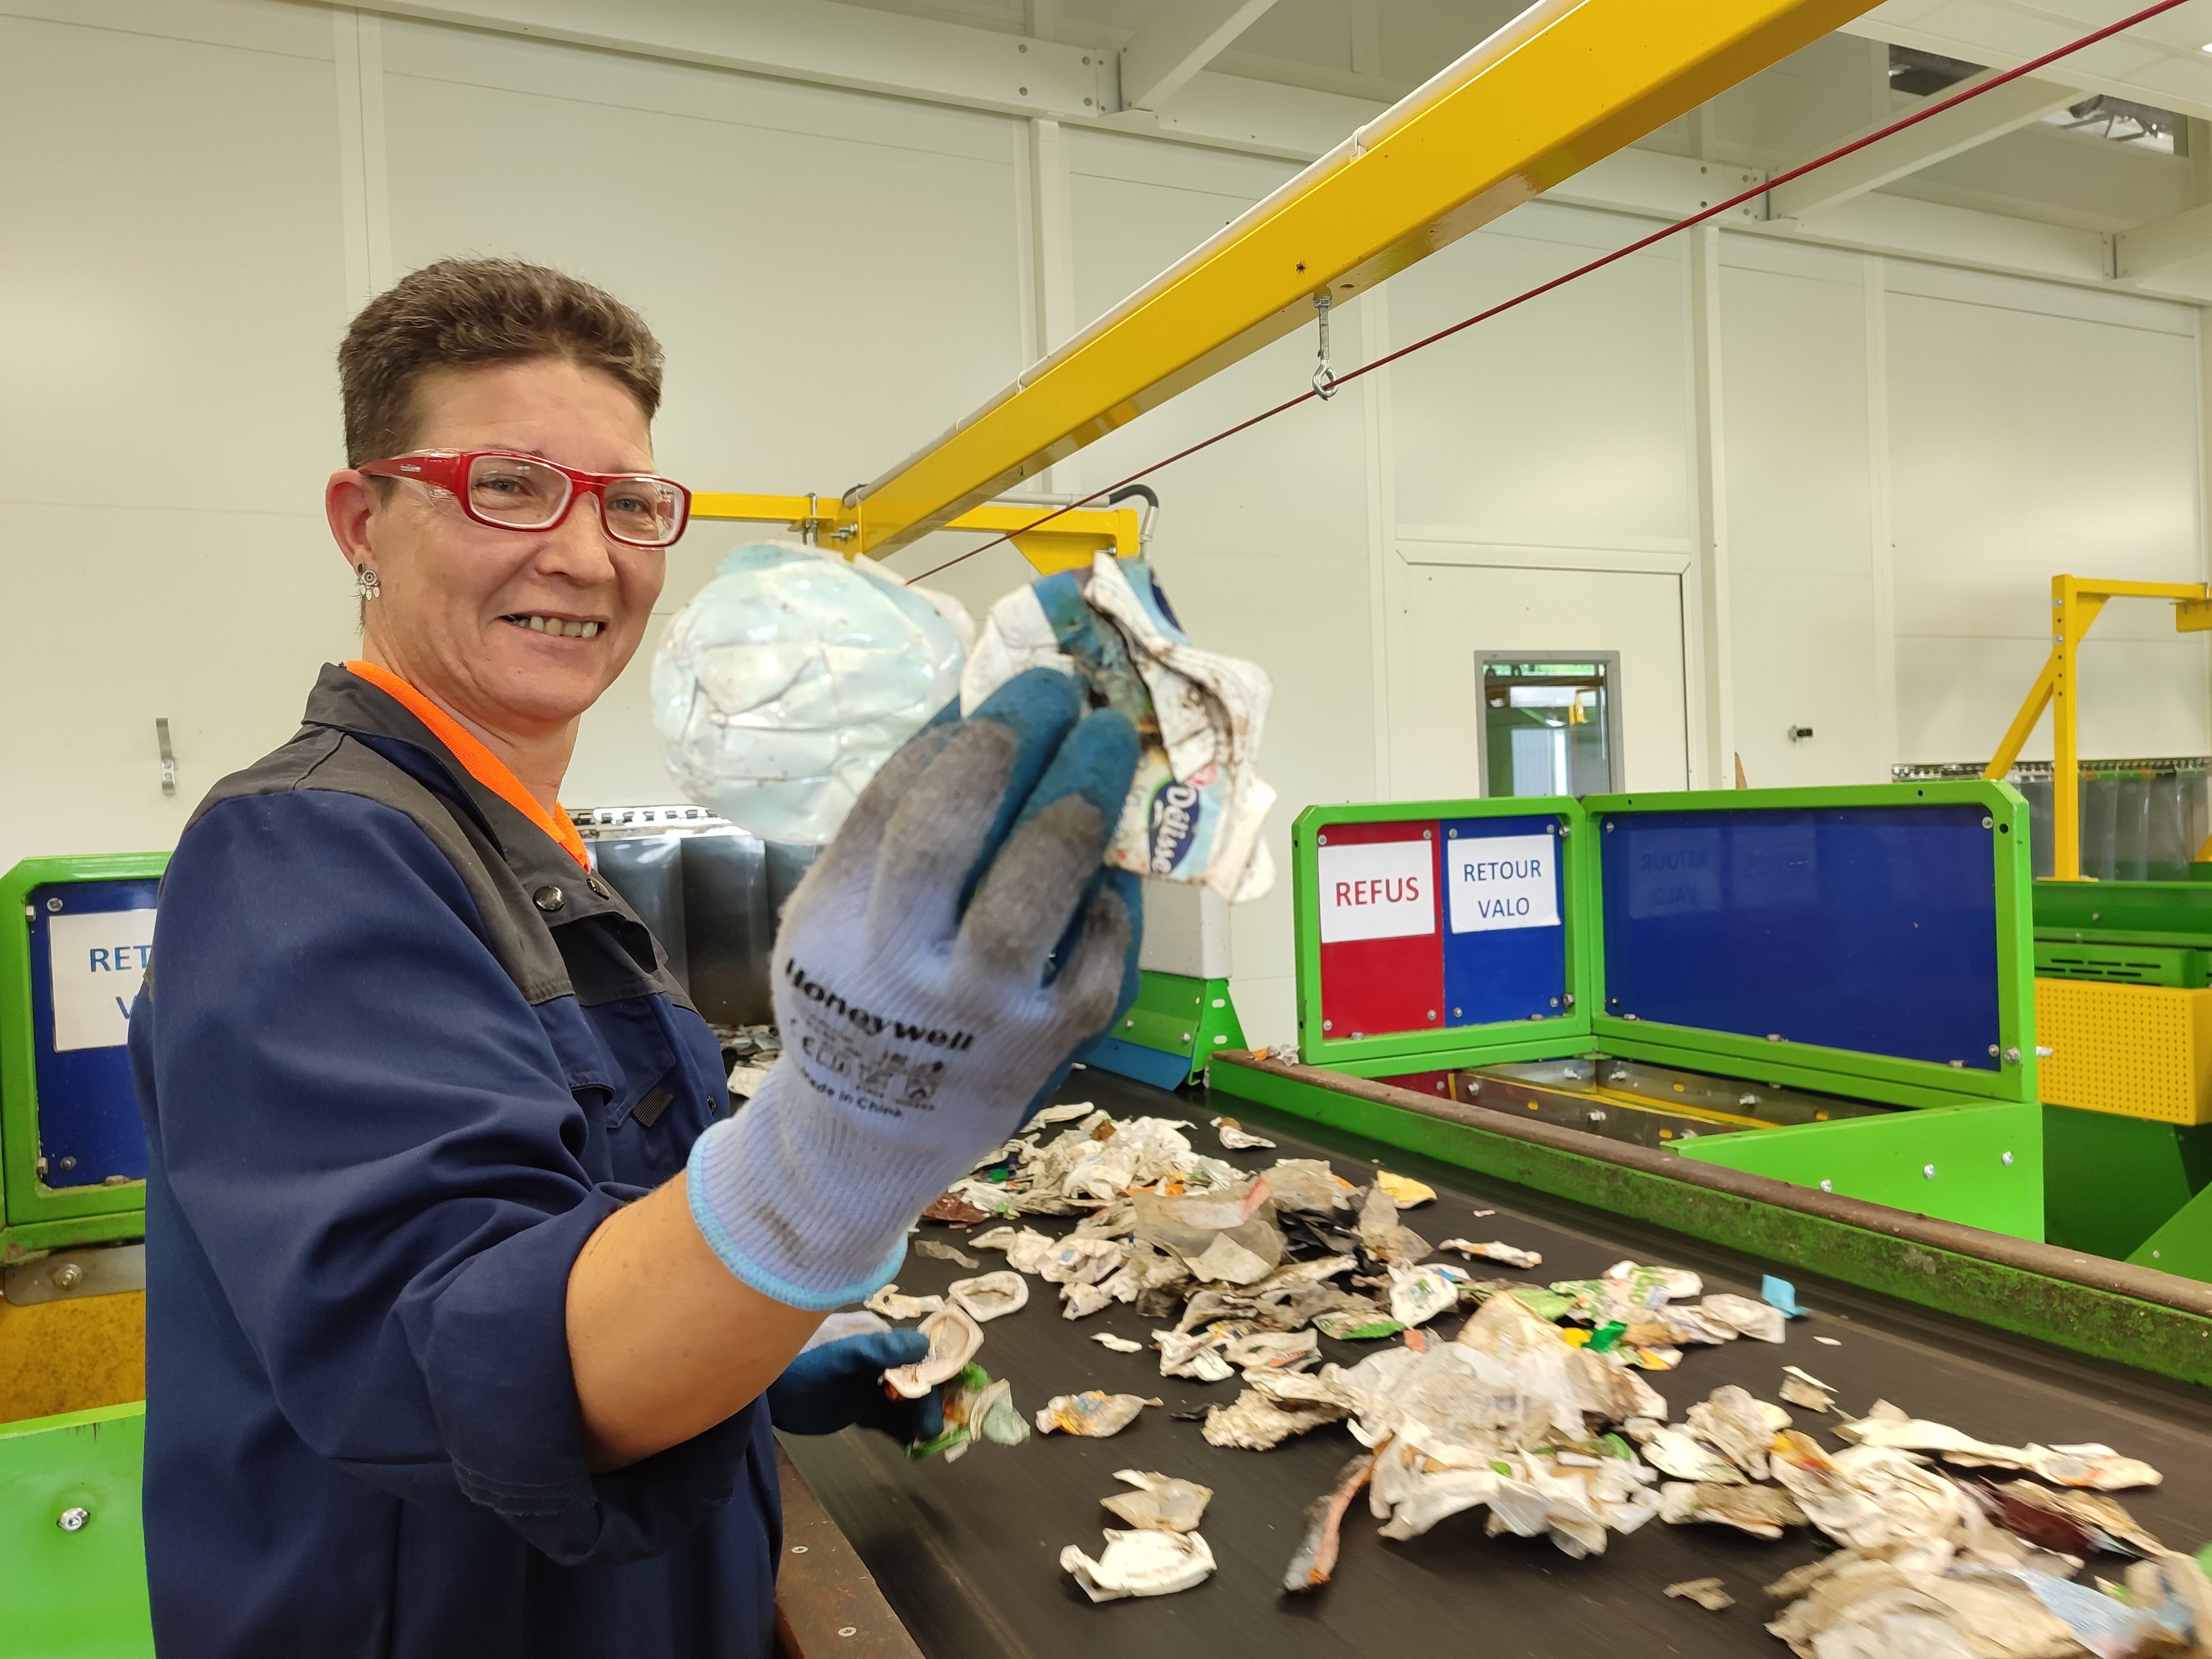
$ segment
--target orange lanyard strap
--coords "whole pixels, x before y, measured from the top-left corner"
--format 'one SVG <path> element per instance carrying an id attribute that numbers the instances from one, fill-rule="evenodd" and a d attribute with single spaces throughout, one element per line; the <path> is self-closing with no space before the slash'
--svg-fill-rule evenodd
<path id="1" fill-rule="evenodd" d="M 563 814 L 550 813 L 524 787 L 514 773 L 478 739 L 408 683 L 383 667 L 362 660 L 349 660 L 343 666 L 399 702 L 441 741 L 476 781 L 513 806 L 559 844 L 580 866 L 589 868 L 588 854 L 579 832 Z"/>

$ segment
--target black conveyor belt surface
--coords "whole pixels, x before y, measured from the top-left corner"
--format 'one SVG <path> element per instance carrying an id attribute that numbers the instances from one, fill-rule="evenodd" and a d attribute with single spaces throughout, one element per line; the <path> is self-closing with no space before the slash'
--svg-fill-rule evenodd
<path id="1" fill-rule="evenodd" d="M 1718 1526 L 1649 1524 L 1589 1560 L 1571 1560 L 1547 1539 L 1485 1538 L 1480 1510 L 1446 1519 L 1424 1537 L 1397 1545 L 1379 1539 L 1363 1497 L 1353 1503 L 1334 1583 L 1297 1597 L 1277 1589 L 1304 1531 L 1303 1513 L 1358 1448 L 1342 1425 L 1327 1426 L 1266 1453 L 1213 1447 L 1168 1412 L 1233 1400 L 1241 1385 L 1160 1377 L 1149 1322 L 1121 1304 L 1080 1322 L 1060 1319 L 1054 1288 L 1032 1279 L 1030 1306 L 988 1325 L 979 1359 L 1030 1414 L 1051 1395 L 1096 1388 L 1165 1401 L 1106 1441 L 1043 1436 L 1012 1449 L 981 1445 L 955 1464 L 906 1462 L 889 1440 L 860 1431 L 785 1443 L 923 1650 L 935 1659 L 1161 1659 L 1179 1656 L 1503 1655 L 1787 1655 L 1762 1626 L 1771 1613 L 1760 1586 L 1826 1547 L 1808 1528 L 1765 1543 Z M 1856 1415 L 1879 1398 L 2000 1444 L 2104 1443 L 2163 1470 L 2163 1486 L 2114 1495 L 2170 1547 L 2193 1551 L 2212 1536 L 2212 1395 L 1799 1274 L 1792 1277 L 1812 1316 L 1790 1323 L 1786 1342 L 1690 1348 L 1677 1370 L 1646 1374 L 1679 1422 L 1689 1405 L 1731 1382 L 1776 1401 L 1784 1364 L 1795 1364 L 1838 1389 L 1839 1409 Z M 1168 1095 L 1094 1071 L 1077 1072 L 1060 1099 L 1093 1101 L 1118 1117 L 1149 1115 L 1189 1120 L 1194 1146 L 1255 1170 L 1281 1157 L 1328 1156 L 1344 1177 L 1364 1184 L 1377 1164 L 1434 1185 L 1438 1200 L 1401 1218 L 1426 1238 L 1499 1239 L 1544 1253 L 1533 1282 L 1595 1276 L 1621 1258 L 1697 1269 L 1709 1291 L 1758 1296 L 1761 1265 L 1749 1259 L 1236 1102 Z M 1188 1478 L 1216 1489 L 1201 1529 L 1218 1563 L 1210 1581 L 1182 1595 L 1091 1605 L 1057 1562 L 1067 1543 L 1097 1556 L 1115 1470 L 1131 1468 Z M 1279 1142 L 1276 1152 L 1222 1153 L 1208 1120 L 1222 1109 Z M 1718 1575 L 1739 1603 L 1718 1614 L 1662 1594 L 1669 1582 Z M 934 1293 L 969 1270 L 915 1253 L 897 1281 L 908 1294 Z M 1791 1408 L 1798 1425 L 1834 1450 L 1833 1417 Z M 1324 1358 L 1348 1365 L 1380 1346 L 1323 1340 Z M 1105 1331 L 1148 1344 L 1145 1352 L 1120 1355 L 1090 1340 Z M 2123 1561 L 2099 1557 L 2081 1577 L 2118 1577 Z M 921 1237 L 960 1243 L 963 1232 L 925 1223 Z M 1073 1219 L 1030 1217 L 1027 1224 L 1056 1235 Z M 1480 1261 L 1465 1264 L 1480 1278 L 1514 1271 Z M 1005 1265 L 994 1252 L 974 1252 L 988 1272 Z"/>

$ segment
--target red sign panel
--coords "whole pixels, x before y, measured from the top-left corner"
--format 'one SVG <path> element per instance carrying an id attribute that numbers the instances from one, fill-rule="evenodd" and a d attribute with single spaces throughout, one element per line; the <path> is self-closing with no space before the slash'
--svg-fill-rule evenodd
<path id="1" fill-rule="evenodd" d="M 1441 1029 L 1444 1023 L 1440 892 L 1437 822 L 1432 821 L 1332 824 L 1316 835 L 1317 893 L 1322 1012 L 1324 1036 L 1332 1040 Z"/>

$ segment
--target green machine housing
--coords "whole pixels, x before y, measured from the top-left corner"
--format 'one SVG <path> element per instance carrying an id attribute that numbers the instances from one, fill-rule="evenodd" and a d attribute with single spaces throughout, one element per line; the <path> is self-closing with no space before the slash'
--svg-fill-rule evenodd
<path id="1" fill-rule="evenodd" d="M 162 854 L 29 859 L 0 878 L 0 1628 L 9 1652 L 139 1656 L 151 1652 L 139 1505 L 144 1396 L 144 1140 L 123 1044 L 129 1009 L 149 959 Z"/>
<path id="2" fill-rule="evenodd" d="M 2212 1281 L 2212 881 L 2114 883 L 2043 880 L 2034 884 L 2034 959 L 2047 1151 L 2055 1175 L 2048 1195 L 2048 1231 L 2052 1242 L 2163 1271 Z"/>
<path id="3" fill-rule="evenodd" d="M 2027 1240 L 2045 1237 L 2044 1113 L 2039 1104 L 2027 805 L 2009 785 L 1972 781 L 1814 789 L 1405 802 L 1309 808 L 1293 829 L 1301 1059 L 1311 1065 Z"/>

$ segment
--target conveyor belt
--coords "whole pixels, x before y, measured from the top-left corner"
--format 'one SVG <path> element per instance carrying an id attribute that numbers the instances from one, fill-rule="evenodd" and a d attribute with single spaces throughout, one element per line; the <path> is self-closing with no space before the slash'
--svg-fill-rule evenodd
<path id="1" fill-rule="evenodd" d="M 1341 1426 L 1328 1426 L 1267 1453 L 1216 1448 L 1167 1413 L 1234 1399 L 1239 1385 L 1160 1377 L 1156 1352 L 1117 1355 L 1089 1340 L 1103 1330 L 1149 1343 L 1152 1324 L 1120 1304 L 1085 1321 L 1061 1321 L 1049 1288 L 1033 1281 L 1030 1308 L 988 1325 L 980 1359 L 1030 1413 L 1052 1395 L 1095 1388 L 1157 1396 L 1167 1403 L 1109 1441 L 1046 1437 L 1012 1449 L 983 1445 L 956 1464 L 906 1462 L 888 1440 L 860 1432 L 785 1443 L 923 1650 L 935 1659 L 1119 1659 L 1182 1656 L 1502 1655 L 1785 1655 L 1762 1626 L 1771 1613 L 1759 1587 L 1827 1547 L 1806 1528 L 1767 1544 L 1719 1527 L 1649 1525 L 1589 1560 L 1571 1561 L 1546 1539 L 1485 1538 L 1480 1511 L 1455 1516 L 1407 1544 L 1382 1541 L 1363 1502 L 1354 1504 L 1334 1583 L 1302 1597 L 1276 1589 L 1303 1533 L 1302 1513 L 1357 1447 Z M 2162 1487 L 2116 1496 L 2168 1546 L 2193 1551 L 2212 1535 L 2212 1395 L 1813 1278 L 1791 1274 L 1812 1316 L 1790 1323 L 1787 1342 L 1691 1348 L 1678 1370 L 1648 1375 L 1674 1413 L 1730 1382 L 1775 1400 L 1784 1364 L 1796 1364 L 1836 1387 L 1842 1409 L 1860 1413 L 1879 1398 L 1999 1443 L 2103 1442 L 2166 1472 Z M 1403 1218 L 1425 1237 L 1498 1238 L 1544 1253 L 1535 1280 L 1594 1276 L 1622 1257 L 1695 1268 L 1711 1290 L 1756 1295 L 1764 1263 L 1401 1152 L 1379 1161 L 1436 1187 L 1439 1200 Z M 1173 1597 L 1091 1606 L 1056 1562 L 1069 1542 L 1097 1554 L 1116 1468 L 1153 1469 L 1208 1484 L 1217 1492 L 1202 1528 L 1219 1566 L 1205 1585 Z M 1328 1156 L 1346 1177 L 1362 1181 L 1382 1150 L 1245 1103 L 1165 1095 L 1094 1072 L 1078 1073 L 1061 1099 L 1091 1099 L 1118 1116 L 1151 1114 L 1192 1120 L 1194 1144 L 1217 1152 L 1207 1119 L 1224 1108 L 1279 1143 L 1278 1151 L 1224 1155 L 1255 1170 L 1279 1157 Z M 1719 1575 L 1739 1603 L 1717 1615 L 1662 1593 L 1669 1582 Z M 898 1281 L 910 1294 L 935 1291 L 968 1270 L 915 1254 Z M 1378 1346 L 1322 1340 L 1327 1358 L 1348 1364 Z M 1832 1418 L 1795 1410 L 1799 1425 L 1834 1449 Z M 958 1233 L 930 1224 L 922 1235 L 958 1243 Z M 1058 1232 L 1070 1223 L 1032 1217 L 1031 1224 Z M 2091 1569 L 2117 1577 L 2120 1562 L 2104 1559 Z"/>

